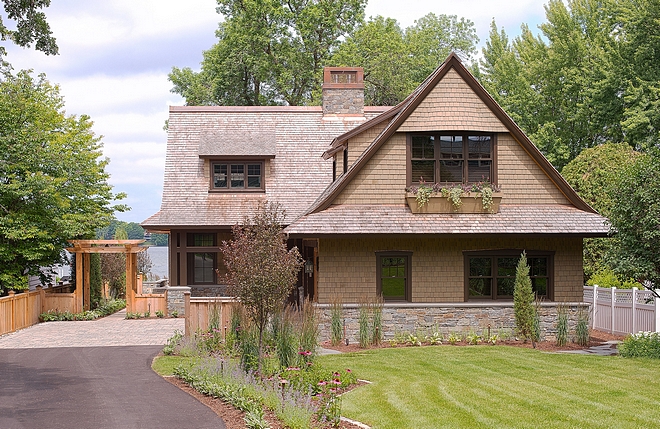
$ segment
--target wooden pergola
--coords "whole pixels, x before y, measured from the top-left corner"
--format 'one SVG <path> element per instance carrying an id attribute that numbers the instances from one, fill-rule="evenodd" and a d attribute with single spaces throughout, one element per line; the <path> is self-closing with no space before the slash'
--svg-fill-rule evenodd
<path id="1" fill-rule="evenodd" d="M 137 292 L 137 254 L 147 250 L 147 248 L 138 246 L 146 240 L 71 240 L 73 247 L 67 248 L 68 251 L 76 254 L 76 267 L 75 312 L 79 312 L 90 309 L 90 254 L 95 253 L 121 253 L 126 255 L 126 297 L 127 303 L 133 302 L 133 298 Z M 132 310 L 128 307 L 128 311 Z"/>

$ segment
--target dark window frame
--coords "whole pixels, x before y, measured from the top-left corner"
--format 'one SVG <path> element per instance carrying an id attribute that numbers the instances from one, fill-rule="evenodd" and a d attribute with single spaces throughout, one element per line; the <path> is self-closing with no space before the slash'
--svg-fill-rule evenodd
<path id="1" fill-rule="evenodd" d="M 497 279 L 506 277 L 497 275 L 497 270 L 498 266 L 497 262 L 498 258 L 515 258 L 517 263 L 523 250 L 521 249 L 505 249 L 501 250 L 479 251 L 467 251 L 463 252 L 464 258 L 464 301 L 491 301 L 495 300 L 508 301 L 513 299 L 513 295 L 497 295 Z M 469 290 L 469 283 L 470 278 L 478 278 L 475 276 L 470 276 L 470 258 L 491 258 L 491 275 L 486 277 L 493 279 L 491 286 L 491 297 L 470 297 Z M 554 302 L 554 251 L 545 251 L 527 250 L 526 254 L 528 261 L 533 258 L 546 258 L 546 262 L 547 276 L 536 276 L 530 272 L 531 279 L 538 278 L 547 278 L 546 295 L 538 297 Z"/>
<path id="2" fill-rule="evenodd" d="M 216 276 L 216 272 L 218 260 L 218 256 L 217 252 L 203 251 L 198 252 L 191 252 L 187 253 L 188 261 L 188 284 L 195 285 L 213 285 L 217 283 Z M 200 281 L 196 280 L 196 271 L 198 268 L 205 269 L 210 269 L 207 267 L 196 267 L 195 262 L 198 255 L 203 255 L 204 259 L 208 255 L 212 261 L 212 265 L 208 274 L 210 274 L 210 280 L 206 281 Z"/>
<path id="3" fill-rule="evenodd" d="M 210 192 L 228 192 L 232 193 L 237 192 L 265 192 L 265 161 L 262 159 L 230 159 L 224 160 L 215 159 L 210 161 L 209 168 L 210 173 L 209 184 Z M 243 187 L 231 187 L 231 170 L 232 166 L 243 166 Z M 215 183 L 215 165 L 226 165 L 227 172 L 226 185 L 225 187 L 217 187 Z M 249 166 L 253 166 L 255 165 L 259 165 L 260 171 L 259 177 L 260 183 L 260 187 L 248 187 L 249 183 Z M 252 175 L 250 176 L 254 177 L 257 175 Z"/>
<path id="4" fill-rule="evenodd" d="M 490 157 L 479 159 L 490 161 L 490 183 L 497 185 L 498 181 L 497 172 L 497 133 L 460 131 L 434 131 L 432 132 L 417 132 L 407 133 L 407 149 L 406 153 L 407 177 L 407 186 L 415 186 L 419 184 L 419 177 L 413 177 L 412 168 L 412 162 L 415 161 L 431 160 L 431 158 L 413 158 L 413 137 L 418 136 L 432 136 L 434 139 L 434 152 L 432 160 L 434 163 L 434 180 L 431 182 L 440 183 L 445 183 L 449 185 L 456 184 L 469 184 L 481 181 L 481 179 L 474 181 L 469 181 L 469 167 L 470 163 L 478 160 L 469 157 L 469 152 L 468 137 L 473 136 L 486 136 L 490 137 Z M 440 148 L 442 136 L 462 136 L 462 157 L 455 159 L 463 162 L 462 171 L 462 181 L 446 181 L 440 180 L 440 162 L 450 160 L 446 158 L 441 158 L 441 152 Z"/>
<path id="5" fill-rule="evenodd" d="M 377 280 L 376 287 L 377 296 L 383 296 L 382 292 L 382 262 L 383 258 L 404 258 L 405 270 L 405 282 L 403 299 L 387 299 L 383 297 L 385 302 L 412 302 L 412 252 L 408 251 L 383 251 L 379 252 L 376 252 L 376 276 Z"/>

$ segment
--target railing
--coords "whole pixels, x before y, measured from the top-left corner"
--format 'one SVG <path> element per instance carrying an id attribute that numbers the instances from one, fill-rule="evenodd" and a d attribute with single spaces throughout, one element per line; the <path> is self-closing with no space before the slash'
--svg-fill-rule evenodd
<path id="1" fill-rule="evenodd" d="M 217 317 L 219 321 L 219 325 L 225 336 L 225 330 L 230 329 L 232 309 L 240 305 L 236 299 L 224 297 L 197 297 L 191 298 L 190 292 L 184 292 L 185 318 L 185 336 L 189 336 L 194 333 L 208 329 L 212 318 Z"/>
<path id="2" fill-rule="evenodd" d="M 636 333 L 640 331 L 660 332 L 660 300 L 655 298 L 652 292 L 647 290 L 607 288 L 584 286 L 584 301 L 590 303 L 592 315 L 592 329 L 618 334 L 625 334 Z"/>
<path id="3" fill-rule="evenodd" d="M 7 297 L 0 298 L 0 335 L 16 331 L 39 323 L 39 315 L 44 312 L 55 310 L 62 312 L 69 311 L 73 312 L 75 307 L 74 294 L 66 293 L 46 293 L 41 287 L 37 287 L 37 291 L 15 294 L 12 290 Z"/>

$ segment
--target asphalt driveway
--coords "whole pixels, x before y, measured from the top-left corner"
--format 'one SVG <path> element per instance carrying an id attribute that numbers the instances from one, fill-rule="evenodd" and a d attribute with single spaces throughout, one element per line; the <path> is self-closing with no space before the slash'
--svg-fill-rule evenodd
<path id="1" fill-rule="evenodd" d="M 0 429 L 63 428 L 120 428 L 124 429 L 203 428 L 225 428 L 224 422 L 211 410 L 186 393 L 164 380 L 151 370 L 151 362 L 161 349 L 162 345 L 124 345 L 81 347 L 43 347 L 43 334 L 40 330 L 45 329 L 57 345 L 58 335 L 49 322 L 0 338 Z M 126 336 L 130 343 L 150 343 L 153 339 L 155 320 L 141 321 L 124 320 L 120 315 L 92 322 L 61 322 L 62 330 L 74 344 L 97 342 L 114 326 L 117 332 L 131 331 Z M 163 337 L 171 336 L 172 332 L 160 332 Z M 81 338 L 75 339 L 75 331 L 80 332 Z M 163 331 L 172 328 L 163 324 Z M 143 341 L 139 340 L 140 335 L 146 336 Z M 115 339 L 111 343 L 121 342 Z"/>

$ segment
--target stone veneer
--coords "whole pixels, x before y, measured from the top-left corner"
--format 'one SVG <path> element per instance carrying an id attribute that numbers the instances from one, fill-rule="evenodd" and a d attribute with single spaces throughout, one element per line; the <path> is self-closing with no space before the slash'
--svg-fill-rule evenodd
<path id="1" fill-rule="evenodd" d="M 170 317 L 175 309 L 178 313 L 178 317 L 185 317 L 185 311 L 184 292 L 190 292 L 190 287 L 184 286 L 169 286 L 165 288 L 167 291 L 167 302 L 168 314 Z"/>
<path id="2" fill-rule="evenodd" d="M 353 89 L 337 88 L 327 89 L 323 88 L 323 95 L 322 108 L 324 114 L 347 114 L 362 115 L 364 112 L 364 89 Z"/>
<path id="3" fill-rule="evenodd" d="M 393 339 L 396 333 L 406 334 L 411 333 L 424 335 L 435 332 L 445 335 L 452 333 L 465 334 L 472 332 L 485 335 L 490 325 L 490 334 L 513 334 L 515 327 L 515 320 L 512 301 L 507 303 L 460 303 L 438 304 L 384 304 L 382 327 L 384 340 Z M 556 341 L 557 303 L 541 303 L 540 314 L 541 340 Z M 350 343 L 358 343 L 358 323 L 359 305 L 346 303 L 343 307 L 343 315 L 347 337 Z M 331 307 L 327 304 L 318 304 L 320 323 L 321 341 L 328 340 L 330 333 Z M 589 305 L 585 303 L 562 303 L 568 307 L 568 318 L 569 332 L 574 332 L 577 321 L 577 315 L 580 308 L 589 311 Z"/>

